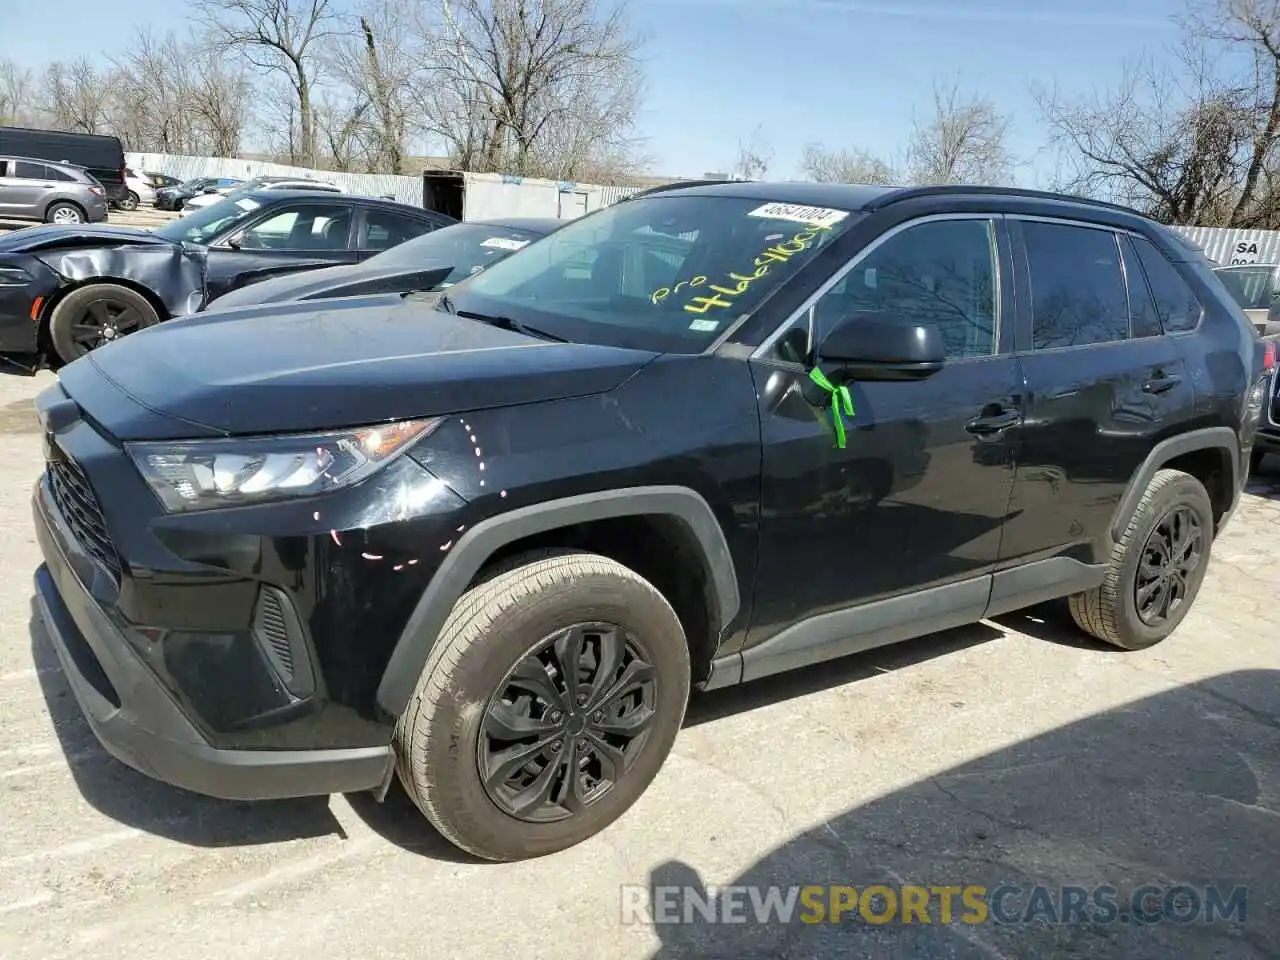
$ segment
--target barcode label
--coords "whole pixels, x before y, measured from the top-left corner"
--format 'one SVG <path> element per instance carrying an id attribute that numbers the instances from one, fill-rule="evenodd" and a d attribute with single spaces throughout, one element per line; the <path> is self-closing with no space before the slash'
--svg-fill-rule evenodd
<path id="1" fill-rule="evenodd" d="M 748 215 L 767 219 L 784 220 L 809 224 L 822 227 L 830 227 L 848 217 L 848 212 L 836 209 L 775 202 L 765 204 L 751 211 Z"/>
<path id="2" fill-rule="evenodd" d="M 483 241 L 481 245 L 483 247 L 515 251 L 521 249 L 530 242 L 500 237 L 492 237 Z"/>

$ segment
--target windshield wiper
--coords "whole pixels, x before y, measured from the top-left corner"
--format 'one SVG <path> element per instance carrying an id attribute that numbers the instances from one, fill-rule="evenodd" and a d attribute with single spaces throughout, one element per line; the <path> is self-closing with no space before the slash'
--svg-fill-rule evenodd
<path id="1" fill-rule="evenodd" d="M 527 325 L 513 318 L 499 315 L 488 315 L 466 310 L 459 311 L 451 309 L 453 305 L 451 299 L 445 307 L 458 316 L 471 319 L 503 329 L 550 341 L 563 343 L 568 342 L 566 339 L 541 329 Z"/>

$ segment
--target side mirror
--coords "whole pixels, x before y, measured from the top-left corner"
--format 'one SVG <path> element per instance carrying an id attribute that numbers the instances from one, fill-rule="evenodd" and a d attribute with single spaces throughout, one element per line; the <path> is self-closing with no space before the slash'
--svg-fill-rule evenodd
<path id="1" fill-rule="evenodd" d="M 233 250 L 238 250 L 242 249 L 242 243 L 243 233 L 237 232 L 226 238 L 224 242 L 227 247 Z"/>
<path id="2" fill-rule="evenodd" d="M 846 381 L 871 381 L 916 380 L 927 378 L 943 368 L 946 356 L 945 345 L 938 329 L 932 325 L 915 323 L 896 316 L 881 314 L 862 314 L 844 318 L 830 331 L 819 347 L 818 356 L 834 377 Z"/>

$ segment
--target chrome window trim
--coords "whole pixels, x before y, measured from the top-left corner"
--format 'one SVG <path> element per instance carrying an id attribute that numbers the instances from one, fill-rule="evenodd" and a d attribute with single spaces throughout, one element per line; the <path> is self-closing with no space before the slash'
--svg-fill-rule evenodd
<path id="1" fill-rule="evenodd" d="M 807 314 L 811 343 L 813 338 L 812 323 L 812 311 L 817 302 L 858 265 L 883 244 L 897 235 L 913 227 L 929 223 L 962 220 L 985 220 L 993 224 L 1007 217 L 1003 213 L 959 213 L 931 214 L 905 221 L 880 234 L 837 270 L 778 326 L 750 355 L 751 360 L 765 359 L 765 355 L 795 323 Z M 998 351 L 1003 322 L 1003 282 L 998 237 L 992 237 L 996 241 L 994 250 L 995 312 L 994 345 L 997 349 L 991 356 L 1000 356 Z M 986 359 L 980 357 L 967 359 Z"/>

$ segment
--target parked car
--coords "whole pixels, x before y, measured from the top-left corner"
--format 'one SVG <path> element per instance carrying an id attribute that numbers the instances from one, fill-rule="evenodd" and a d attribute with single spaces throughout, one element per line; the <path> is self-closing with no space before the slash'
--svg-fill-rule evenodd
<path id="1" fill-rule="evenodd" d="M 145 172 L 143 175 L 149 179 L 154 190 L 178 186 L 183 182 L 180 178 L 165 174 L 154 172 Z"/>
<path id="2" fill-rule="evenodd" d="M 370 231 L 391 230 L 407 238 L 455 222 L 442 215 L 397 203 L 328 193 L 256 191 L 151 231 L 119 227 L 35 227 L 0 236 L 0 268 L 11 280 L 0 291 L 0 352 L 43 353 L 66 363 L 105 343 L 165 320 L 197 312 L 209 301 L 239 286 L 278 275 L 340 264 L 355 264 L 380 250 L 369 242 Z"/>
<path id="3" fill-rule="evenodd" d="M 402 242 L 401 236 L 371 224 L 367 241 L 370 248 L 377 244 L 387 249 L 356 265 L 325 268 L 269 279 L 233 290 L 208 304 L 208 309 L 214 310 L 343 296 L 396 293 L 414 290 L 439 291 L 479 271 L 563 226 L 568 221 L 550 218 L 508 218 L 455 224 Z"/>
<path id="4" fill-rule="evenodd" d="M 1280 266 L 1273 264 L 1249 264 L 1216 267 L 1215 271 L 1227 289 L 1246 314 L 1260 336 L 1274 336 L 1280 334 L 1280 280 L 1277 275 Z"/>
<path id="5" fill-rule="evenodd" d="M 117 205 L 124 211 L 134 211 L 141 203 L 150 206 L 154 205 L 156 197 L 155 190 L 149 178 L 144 175 L 140 175 L 131 169 L 126 168 L 126 181 L 127 193 L 125 198 Z"/>
<path id="6" fill-rule="evenodd" d="M 682 724 L 691 688 L 721 688 L 1064 597 L 1082 630 L 1125 651 L 1148 648 L 1173 633 L 1197 599 L 1214 541 L 1238 503 L 1275 346 L 1260 344 L 1206 261 L 1134 211 L 1056 194 L 969 187 L 909 188 L 756 182 L 670 188 L 595 211 L 441 293 L 369 305 L 362 297 L 276 304 L 250 325 L 210 313 L 145 331 L 69 365 L 37 401 L 49 460 L 33 501 L 43 565 L 36 574 L 37 602 L 70 687 L 106 749 L 146 774 L 201 793 L 242 800 L 368 790 L 382 797 L 396 775 L 425 815 L 453 844 L 491 861 L 550 854 L 598 833 L 630 807 L 660 770 Z M 856 498 L 864 471 L 894 478 L 885 498 Z M 897 452 L 918 436 L 930 456 Z"/>
<path id="7" fill-rule="evenodd" d="M 102 186 L 109 202 L 118 203 L 126 198 L 125 169 L 126 165 L 122 143 L 117 137 L 6 126 L 0 126 L 0 156 L 28 158 L 65 166 L 82 167 Z"/>
<path id="8" fill-rule="evenodd" d="M 199 210 L 217 203 L 224 197 L 234 198 L 259 190 L 323 191 L 337 193 L 344 192 L 340 186 L 322 181 L 299 178 L 293 178 L 262 176 L 250 180 L 231 189 L 205 190 L 202 194 L 189 199 L 182 209 L 182 216 L 187 216 Z"/>
<path id="9" fill-rule="evenodd" d="M 177 186 L 158 189 L 156 193 L 155 208 L 163 210 L 181 210 L 187 201 L 207 191 L 227 191 L 235 189 L 242 185 L 242 181 L 223 177 L 198 177 L 184 182 Z"/>
<path id="10" fill-rule="evenodd" d="M 103 222 L 108 219 L 108 206 L 104 186 L 81 167 L 65 164 L 57 164 L 30 158 L 0 156 L 0 219 L 27 220 L 60 224 L 74 224 Z"/>

